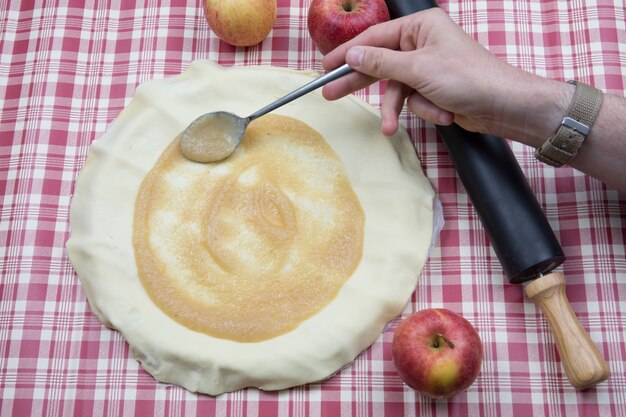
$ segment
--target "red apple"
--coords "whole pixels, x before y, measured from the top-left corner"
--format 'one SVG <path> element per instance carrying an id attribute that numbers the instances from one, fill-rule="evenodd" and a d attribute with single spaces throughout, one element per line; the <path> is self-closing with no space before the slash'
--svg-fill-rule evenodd
<path id="1" fill-rule="evenodd" d="M 341 44 L 351 39 L 372 25 L 386 21 L 390 19 L 389 12 L 384 0 L 312 0 L 308 12 L 308 25 L 309 33 L 322 54 L 326 54 Z"/>
<path id="2" fill-rule="evenodd" d="M 265 39 L 271 30 L 276 19 L 277 9 L 276 0 L 204 0 L 204 10 L 206 19 L 213 32 L 222 40 L 234 46 L 251 46 L 259 43 Z"/>
<path id="3" fill-rule="evenodd" d="M 400 323 L 394 334 L 392 345 L 393 361 L 402 380 L 413 389 L 432 398 L 449 398 L 468 388 L 475 380 L 480 370 L 483 354 L 482 344 L 478 334 L 472 325 L 460 315 L 447 309 L 437 309 L 431 308 L 414 313 Z"/>

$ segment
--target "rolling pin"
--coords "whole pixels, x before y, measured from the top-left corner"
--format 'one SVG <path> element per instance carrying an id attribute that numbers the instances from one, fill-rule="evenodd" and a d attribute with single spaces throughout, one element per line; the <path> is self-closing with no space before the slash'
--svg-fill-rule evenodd
<path id="1" fill-rule="evenodd" d="M 609 368 L 599 350 L 578 320 L 567 299 L 563 273 L 551 272 L 565 261 L 564 253 L 556 237 L 509 146 L 502 138 L 467 131 L 455 124 L 448 126 L 435 126 L 450 155 L 458 175 L 466 190 L 506 275 L 511 283 L 526 283 L 524 293 L 543 311 L 553 335 L 566 376 L 572 385 L 579 389 L 587 389 L 609 378 Z M 385 0 L 392 19 L 438 6 L 435 0 Z"/>

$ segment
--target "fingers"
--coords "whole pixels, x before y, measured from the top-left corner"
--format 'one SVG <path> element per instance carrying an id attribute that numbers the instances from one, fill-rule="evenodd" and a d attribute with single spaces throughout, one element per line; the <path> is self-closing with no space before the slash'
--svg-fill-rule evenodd
<path id="1" fill-rule="evenodd" d="M 419 72 L 419 51 L 400 51 L 368 46 L 355 46 L 348 50 L 346 57 L 346 62 L 356 71 L 378 79 L 390 79 L 395 80 L 407 85 L 414 87 L 419 82 L 415 78 L 414 74 Z"/>
<path id="2" fill-rule="evenodd" d="M 408 110 L 424 120 L 431 122 L 437 125 L 447 126 L 454 122 L 455 115 L 448 111 L 442 109 L 431 102 L 408 86 L 392 80 L 388 84 L 381 108 L 382 128 L 382 132 L 387 136 L 392 136 L 397 130 L 399 126 L 398 119 L 406 100 Z"/>
<path id="3" fill-rule="evenodd" d="M 345 56 L 345 60 L 356 72 L 343 77 L 325 86 L 322 91 L 325 98 L 331 100 L 336 99 L 363 88 L 379 79 L 391 79 L 410 86 L 416 86 L 416 81 L 412 75 L 418 66 L 416 51 L 396 51 L 384 48 L 360 46 L 356 46 L 349 49 Z"/>
<path id="4" fill-rule="evenodd" d="M 407 109 L 417 116 L 425 120 L 433 123 L 437 125 L 447 126 L 453 123 L 455 115 L 452 113 L 437 106 L 417 92 L 412 93 L 407 100 Z"/>
<path id="5" fill-rule="evenodd" d="M 322 64 L 325 70 L 331 70 L 345 63 L 348 50 L 353 46 L 364 44 L 377 46 L 383 48 L 397 49 L 400 42 L 402 27 L 402 19 L 397 19 L 392 22 L 390 21 L 372 26 L 354 38 L 338 47 L 326 55 L 323 60 Z M 357 72 L 346 76 L 325 86 L 322 91 L 323 96 L 329 100 L 334 100 L 361 89 L 377 81 L 377 78 L 365 75 Z"/>
<path id="6" fill-rule="evenodd" d="M 322 89 L 322 94 L 325 99 L 330 100 L 335 100 L 366 87 L 376 81 L 378 79 L 356 72 L 344 76 L 326 85 Z"/>
<path id="7" fill-rule="evenodd" d="M 406 18 L 395 19 L 395 20 L 382 23 L 372 26 L 349 41 L 341 45 L 334 50 L 328 53 L 323 59 L 322 63 L 324 70 L 330 70 L 342 65 L 345 61 L 345 56 L 347 52 L 352 46 L 361 45 L 367 45 L 392 49 L 397 49 L 399 48 L 403 27 L 403 22 Z"/>
<path id="8" fill-rule="evenodd" d="M 432 59 L 428 53 L 432 53 L 432 49 L 422 51 L 433 27 L 439 27 L 431 21 L 445 19 L 444 23 L 455 25 L 443 11 L 425 11 L 373 26 L 326 55 L 322 63 L 325 69 L 329 70 L 347 62 L 356 72 L 326 85 L 323 90 L 324 97 L 328 99 L 336 99 L 363 88 L 379 79 L 390 79 L 381 108 L 382 128 L 384 134 L 391 135 L 398 129 L 398 117 L 407 98 L 409 96 L 409 110 L 426 120 L 445 125 L 452 123 L 454 119 L 454 114 L 439 107 L 416 91 L 433 92 L 433 81 L 426 76 L 432 73 Z"/>
<path id="9" fill-rule="evenodd" d="M 381 108 L 382 128 L 383 135 L 392 136 L 398 129 L 398 118 L 401 112 L 407 97 L 410 93 L 411 89 L 405 85 L 392 80 L 390 80 L 387 85 Z"/>

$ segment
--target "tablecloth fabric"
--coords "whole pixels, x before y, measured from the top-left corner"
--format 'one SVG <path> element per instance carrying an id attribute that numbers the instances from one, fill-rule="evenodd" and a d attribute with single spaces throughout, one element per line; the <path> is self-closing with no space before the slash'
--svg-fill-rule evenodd
<path id="1" fill-rule="evenodd" d="M 578 317 L 606 358 L 613 374 L 609 380 L 584 393 L 571 388 L 564 374 L 543 314 L 523 295 L 522 286 L 509 284 L 434 127 L 405 113 L 400 116 L 410 133 L 426 173 L 442 201 L 446 224 L 405 311 L 351 366 L 325 382 L 274 392 L 247 389 L 215 397 L 190 393 L 181 388 L 159 383 L 140 368 L 120 334 L 104 327 L 91 312 L 64 248 L 69 232 L 69 207 L 75 181 L 91 144 L 128 103 L 139 83 L 180 73 L 195 59 L 209 59 L 224 65 L 264 65 L 321 70 L 320 57 L 307 31 L 308 0 L 278 0 L 278 16 L 271 35 L 257 47 L 235 48 L 220 41 L 207 27 L 200 0 L 86 1 L 66 0 L 34 1 L 0 0 L 0 416 L 211 416 L 448 416 L 465 415 L 506 416 L 626 416 L 626 201 L 625 196 L 568 167 L 556 169 L 537 163 L 530 149 L 515 143 L 510 144 L 568 258 L 560 269 L 567 278 L 567 294 Z M 622 0 L 458 0 L 439 3 L 467 32 L 500 57 L 521 68 L 556 79 L 576 79 L 593 84 L 606 91 L 623 95 L 626 89 L 626 7 Z M 446 307 L 464 315 L 477 328 L 486 349 L 482 371 L 470 389 L 448 401 L 434 402 L 411 391 L 396 375 L 390 354 L 393 331 L 402 317 L 427 307 Z M 382 87 L 377 84 L 356 94 L 376 106 L 380 104 Z"/>

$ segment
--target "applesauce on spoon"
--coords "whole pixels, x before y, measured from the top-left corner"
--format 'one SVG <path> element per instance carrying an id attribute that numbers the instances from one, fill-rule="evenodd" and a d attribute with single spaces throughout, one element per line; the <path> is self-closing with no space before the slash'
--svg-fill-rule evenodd
<path id="1" fill-rule="evenodd" d="M 212 112 L 199 117 L 190 124 L 184 132 L 180 142 L 180 150 L 186 158 L 196 162 L 213 162 L 223 160 L 231 155 L 240 142 L 247 124 L 246 120 L 228 112 Z"/>

